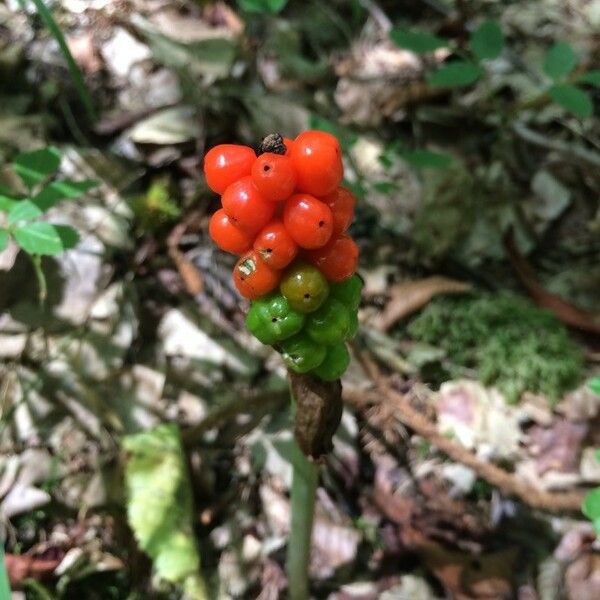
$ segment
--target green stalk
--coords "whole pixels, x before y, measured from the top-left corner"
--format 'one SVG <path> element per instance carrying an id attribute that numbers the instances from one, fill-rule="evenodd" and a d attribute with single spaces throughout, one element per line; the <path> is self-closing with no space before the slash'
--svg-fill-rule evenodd
<path id="1" fill-rule="evenodd" d="M 58 45 L 66 61 L 68 69 L 72 78 L 79 96 L 89 119 L 93 123 L 96 119 L 96 114 L 93 102 L 89 91 L 85 83 L 82 73 L 72 55 L 65 38 L 59 26 L 43 0 L 32 0 L 40 17 L 50 33 L 54 38 Z M 21 5 L 25 8 L 25 4 L 24 0 L 20 0 Z"/>
<path id="2" fill-rule="evenodd" d="M 40 306 L 44 305 L 47 295 L 47 284 L 45 276 L 42 268 L 40 255 L 31 255 L 31 257 L 38 284 L 38 297 Z"/>
<path id="3" fill-rule="evenodd" d="M 313 524 L 316 492 L 319 474 L 318 466 L 307 459 L 298 446 L 294 443 L 294 451 L 292 460 L 293 468 L 293 477 L 291 493 L 291 522 L 287 553 L 288 596 L 290 600 L 309 600 L 309 567 L 312 529 Z"/>
<path id="4" fill-rule="evenodd" d="M 8 576 L 5 563 L 4 552 L 4 545 L 3 542 L 0 546 L 0 600 L 11 600 L 11 593 L 10 589 Z"/>

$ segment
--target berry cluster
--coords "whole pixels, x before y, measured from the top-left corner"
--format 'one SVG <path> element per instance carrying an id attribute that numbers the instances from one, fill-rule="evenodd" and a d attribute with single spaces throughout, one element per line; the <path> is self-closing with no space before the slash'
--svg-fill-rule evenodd
<path id="1" fill-rule="evenodd" d="M 357 329 L 357 313 L 362 282 L 355 274 L 359 251 L 357 245 L 346 232 L 354 217 L 355 197 L 340 185 L 344 173 L 339 143 L 333 135 L 318 131 L 306 131 L 293 140 L 275 135 L 270 137 L 268 150 L 257 156 L 251 147 L 236 145 L 218 145 L 205 155 L 204 170 L 208 187 L 221 195 L 222 207 L 212 216 L 209 227 L 210 236 L 221 249 L 240 256 L 233 273 L 234 282 L 240 294 L 253 301 L 246 321 L 249 329 L 262 343 L 274 345 L 281 353 L 288 367 L 299 373 L 311 372 L 326 380 L 337 379 L 347 368 L 349 356 L 344 343 Z"/>

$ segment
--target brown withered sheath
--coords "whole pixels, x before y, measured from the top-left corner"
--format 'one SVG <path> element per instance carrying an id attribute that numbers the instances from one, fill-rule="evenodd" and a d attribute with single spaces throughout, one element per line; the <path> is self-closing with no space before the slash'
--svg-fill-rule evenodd
<path id="1" fill-rule="evenodd" d="M 296 405 L 294 433 L 297 442 L 304 454 L 316 461 L 332 450 L 333 445 L 332 439 L 340 423 L 343 407 L 341 394 L 342 386 L 340 381 L 326 382 L 316 377 L 308 375 L 300 375 L 289 371 L 289 377 L 291 389 Z"/>

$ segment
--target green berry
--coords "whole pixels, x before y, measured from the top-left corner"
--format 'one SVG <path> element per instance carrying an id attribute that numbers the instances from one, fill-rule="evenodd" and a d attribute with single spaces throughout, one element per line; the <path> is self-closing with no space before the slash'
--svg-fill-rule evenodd
<path id="1" fill-rule="evenodd" d="M 361 293 L 363 286 L 363 281 L 359 275 L 355 274 L 353 276 L 339 283 L 332 284 L 330 288 L 330 296 L 340 301 L 351 311 L 356 311 L 360 305 L 361 297 Z"/>
<path id="2" fill-rule="evenodd" d="M 325 358 L 318 367 L 313 370 L 313 373 L 324 381 L 333 381 L 341 377 L 347 369 L 350 362 L 350 355 L 346 346 L 344 343 L 339 343 L 327 348 L 327 352 Z"/>
<path id="3" fill-rule="evenodd" d="M 293 336 L 301 330 L 304 324 L 304 316 L 293 310 L 285 297 L 280 294 L 276 294 L 253 301 L 246 319 L 246 326 L 252 334 L 264 344 L 274 344 Z"/>
<path id="4" fill-rule="evenodd" d="M 315 342 L 305 334 L 301 333 L 285 341 L 280 346 L 282 357 L 287 367 L 297 373 L 306 373 L 320 365 L 324 359 L 327 351 L 326 347 Z"/>
<path id="5" fill-rule="evenodd" d="M 330 297 L 319 309 L 308 316 L 306 320 L 305 332 L 316 342 L 327 346 L 341 342 L 346 338 L 350 329 L 351 321 L 349 310 L 339 301 Z"/>

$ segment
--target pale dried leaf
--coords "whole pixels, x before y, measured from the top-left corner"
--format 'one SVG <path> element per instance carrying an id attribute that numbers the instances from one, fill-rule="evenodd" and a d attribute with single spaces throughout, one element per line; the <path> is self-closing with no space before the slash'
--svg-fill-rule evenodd
<path id="1" fill-rule="evenodd" d="M 443 294 L 455 294 L 466 293 L 472 288 L 471 284 L 439 276 L 434 276 L 422 280 L 405 282 L 394 285 L 390 290 L 390 298 L 384 310 L 374 319 L 373 326 L 380 330 L 385 331 L 392 327 L 395 323 L 426 305 L 433 297 Z"/>

